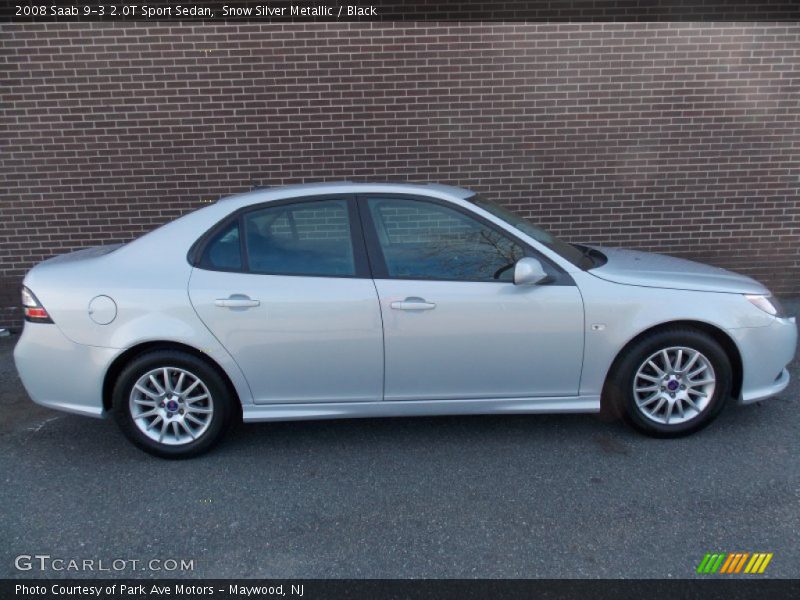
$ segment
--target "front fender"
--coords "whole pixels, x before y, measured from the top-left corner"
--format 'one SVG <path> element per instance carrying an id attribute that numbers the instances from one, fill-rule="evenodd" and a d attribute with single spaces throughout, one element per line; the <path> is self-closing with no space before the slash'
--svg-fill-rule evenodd
<path id="1" fill-rule="evenodd" d="M 584 273 L 574 275 L 585 300 L 586 322 L 584 366 L 580 386 L 580 395 L 600 395 L 613 361 L 629 342 L 644 332 L 658 326 L 685 321 L 699 322 L 719 330 L 729 338 L 741 354 L 737 338 L 730 331 L 742 328 L 765 328 L 772 324 L 774 318 L 751 305 L 741 294 L 678 290 L 634 286 L 609 282 Z"/>

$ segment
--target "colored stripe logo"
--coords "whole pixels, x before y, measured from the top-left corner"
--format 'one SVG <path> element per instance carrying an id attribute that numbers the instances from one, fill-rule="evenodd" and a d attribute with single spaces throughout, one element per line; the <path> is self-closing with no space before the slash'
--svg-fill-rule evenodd
<path id="1" fill-rule="evenodd" d="M 764 573 L 774 553 L 706 553 L 696 570 L 697 574 L 759 574 Z"/>

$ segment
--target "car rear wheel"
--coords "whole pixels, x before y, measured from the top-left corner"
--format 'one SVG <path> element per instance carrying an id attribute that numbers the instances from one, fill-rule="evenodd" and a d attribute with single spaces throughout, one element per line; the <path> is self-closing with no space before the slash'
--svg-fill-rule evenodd
<path id="1" fill-rule="evenodd" d="M 708 426 L 719 413 L 730 395 L 732 371 L 727 354 L 717 341 L 702 331 L 675 328 L 655 332 L 639 340 L 620 357 L 610 375 L 606 391 L 609 400 L 617 404 L 626 420 L 638 430 L 655 437 L 675 437 L 689 434 Z"/>
<path id="2" fill-rule="evenodd" d="M 123 432 L 136 446 L 153 455 L 169 458 L 190 458 L 209 450 L 222 436 L 233 414 L 230 396 L 225 383 L 215 369 L 202 360 L 190 354 L 173 351 L 156 351 L 136 357 L 120 374 L 113 391 L 113 402 L 115 418 Z"/>

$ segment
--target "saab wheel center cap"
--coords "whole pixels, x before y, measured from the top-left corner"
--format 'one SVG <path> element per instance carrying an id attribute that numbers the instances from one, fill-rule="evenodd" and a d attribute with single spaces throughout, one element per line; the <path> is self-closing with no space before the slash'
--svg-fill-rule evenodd
<path id="1" fill-rule="evenodd" d="M 177 410 L 178 408 L 178 404 L 175 400 L 171 400 L 169 401 L 168 401 L 166 406 L 169 411 L 173 412 Z"/>
<path id="2" fill-rule="evenodd" d="M 671 380 L 667 385 L 668 389 L 671 391 L 675 391 L 679 386 L 679 384 L 677 380 Z"/>

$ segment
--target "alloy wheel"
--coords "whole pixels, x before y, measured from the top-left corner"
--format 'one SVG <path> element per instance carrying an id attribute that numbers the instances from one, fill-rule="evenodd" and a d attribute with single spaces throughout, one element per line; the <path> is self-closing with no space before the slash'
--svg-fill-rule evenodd
<path id="1" fill-rule="evenodd" d="M 160 367 L 147 372 L 138 379 L 131 389 L 129 400 L 130 413 L 137 428 L 148 437 L 158 443 L 175 446 L 190 443 L 200 438 L 207 430 L 211 424 L 214 412 L 214 403 L 208 388 L 200 378 L 187 370 L 175 367 Z"/>
<path id="2" fill-rule="evenodd" d="M 657 423 L 665 425 L 673 425 L 687 422 L 697 417 L 707 408 L 714 394 L 716 386 L 716 375 L 710 360 L 703 354 L 695 349 L 683 346 L 674 346 L 662 349 L 652 354 L 640 365 L 635 374 L 633 382 L 633 391 L 636 405 L 643 416 Z"/>

